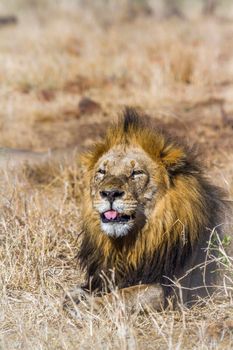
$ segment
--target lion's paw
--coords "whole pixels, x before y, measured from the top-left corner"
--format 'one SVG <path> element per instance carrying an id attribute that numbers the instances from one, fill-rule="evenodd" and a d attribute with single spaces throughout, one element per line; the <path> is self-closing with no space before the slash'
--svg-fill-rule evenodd
<path id="1" fill-rule="evenodd" d="M 85 312 L 85 309 L 88 309 L 88 299 L 90 298 L 89 293 L 85 291 L 82 287 L 78 286 L 77 286 L 72 289 L 68 291 L 65 295 L 63 302 L 63 310 L 68 313 L 68 315 L 73 317 L 77 319 L 82 319 L 83 317 L 83 312 Z"/>

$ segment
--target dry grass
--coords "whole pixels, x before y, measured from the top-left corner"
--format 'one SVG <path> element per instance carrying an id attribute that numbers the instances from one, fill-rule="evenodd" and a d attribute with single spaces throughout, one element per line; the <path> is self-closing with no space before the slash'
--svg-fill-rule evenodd
<path id="1" fill-rule="evenodd" d="M 100 6 L 91 11 L 74 3 L 60 6 L 38 6 L 36 11 L 23 7 L 25 0 L 18 1 L 19 15 L 19 25 L 0 29 L 0 126 L 1 146 L 41 151 L 59 148 L 86 147 L 99 138 L 124 105 L 133 105 L 143 108 L 157 126 L 164 126 L 181 137 L 187 137 L 189 143 L 199 142 L 201 153 L 213 182 L 225 188 L 229 199 L 233 197 L 233 46 L 232 41 L 233 23 L 221 18 L 204 18 L 199 16 L 191 20 L 182 21 L 176 18 L 160 20 L 154 15 L 139 14 L 134 18 L 122 15 L 118 8 L 110 5 L 107 13 Z M 82 177 L 77 159 L 72 155 L 68 165 L 48 163 L 42 166 L 28 166 L 13 172 L 1 171 L 0 264 L 0 349 L 221 349 L 233 349 L 232 324 L 233 303 L 231 298 L 233 263 L 222 251 L 221 264 L 226 264 L 230 275 L 225 288 L 226 277 L 221 283 L 222 293 L 215 299 L 211 299 L 204 308 L 196 307 L 191 310 L 168 310 L 161 313 L 137 314 L 130 315 L 120 303 L 108 306 L 104 315 L 86 314 L 81 322 L 72 320 L 62 311 L 61 302 L 65 290 L 82 281 L 82 275 L 75 259 L 79 243 L 80 222 L 79 215 Z M 79 103 L 85 95 L 98 103 L 97 109 L 80 108 Z M 232 235 L 232 225 L 225 224 L 225 235 Z M 108 13 L 114 14 L 113 21 L 109 21 Z M 17 6 L 12 1 L 11 12 Z"/>

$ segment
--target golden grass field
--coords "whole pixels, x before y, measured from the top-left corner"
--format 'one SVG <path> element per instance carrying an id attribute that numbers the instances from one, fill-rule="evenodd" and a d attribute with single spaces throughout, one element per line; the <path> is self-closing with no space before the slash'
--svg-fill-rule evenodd
<path id="1" fill-rule="evenodd" d="M 77 153 L 86 148 L 103 135 L 108 125 L 115 120 L 125 105 L 135 106 L 149 115 L 153 125 L 165 128 L 182 139 L 186 138 L 189 144 L 198 144 L 201 159 L 212 182 L 224 188 L 229 200 L 233 199 L 233 9 L 230 4 L 212 17 L 202 16 L 198 7 L 188 13 L 187 18 L 167 17 L 145 11 L 141 8 L 126 11 L 124 0 L 117 3 L 111 0 L 108 5 L 82 6 L 72 1 L 55 6 L 52 1 L 31 2 L 31 6 L 25 6 L 26 0 L 9 1 L 1 1 L 0 14 L 18 14 L 18 24 L 0 27 L 0 146 L 39 152 L 57 150 L 56 163 L 51 156 L 47 162 L 8 169 L 4 160 L 5 151 L 0 151 L 1 177 L 0 264 L 0 349 L 36 349 L 40 350 L 101 349 L 233 349 L 233 301 L 231 295 L 233 284 L 233 257 L 226 255 L 222 246 L 220 266 L 226 267 L 229 273 L 223 275 L 218 296 L 209 300 L 205 307 L 196 307 L 192 309 L 166 310 L 160 313 L 129 314 L 123 304 L 109 305 L 103 314 L 87 313 L 80 322 L 70 318 L 62 311 L 62 299 L 65 291 L 82 281 L 83 276 L 75 258 L 79 245 L 80 221 L 79 214 L 82 180 Z M 229 218 L 223 224 L 227 242 L 233 228 Z M 16 163 L 21 153 L 14 152 Z M 66 162 L 61 156 L 65 154 Z"/>

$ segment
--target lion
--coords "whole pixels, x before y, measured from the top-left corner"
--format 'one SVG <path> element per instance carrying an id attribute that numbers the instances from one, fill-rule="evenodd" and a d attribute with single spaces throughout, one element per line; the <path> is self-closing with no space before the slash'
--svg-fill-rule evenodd
<path id="1" fill-rule="evenodd" d="M 224 209 L 223 192 L 217 187 L 209 183 L 204 175 L 193 150 L 161 131 L 155 130 L 144 123 L 145 118 L 131 108 L 126 108 L 123 117 L 107 131 L 106 137 L 82 156 L 82 162 L 85 169 L 82 217 L 83 227 L 82 240 L 78 255 L 81 268 L 86 271 L 86 282 L 82 287 L 72 291 L 70 297 L 77 305 L 84 296 L 80 296 L 80 289 L 85 294 L 95 292 L 99 302 L 103 295 L 111 296 L 112 284 L 126 295 L 129 287 L 131 299 L 138 286 L 148 287 L 151 292 L 151 285 L 158 289 L 158 295 L 163 307 L 169 299 L 189 306 L 212 293 L 214 289 L 216 264 L 209 259 L 210 239 L 215 229 L 222 221 Z M 158 302 L 155 308 L 160 308 Z"/>

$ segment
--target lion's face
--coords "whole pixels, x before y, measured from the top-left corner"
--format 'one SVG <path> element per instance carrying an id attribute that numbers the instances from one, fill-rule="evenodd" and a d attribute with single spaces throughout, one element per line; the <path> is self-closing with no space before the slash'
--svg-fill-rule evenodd
<path id="1" fill-rule="evenodd" d="M 99 216 L 100 224 L 102 230 L 106 234 L 113 237 L 118 237 L 127 235 L 133 230 L 135 226 L 139 227 L 145 223 L 145 219 L 152 204 L 155 200 L 158 189 L 159 181 L 155 181 L 159 174 L 159 168 L 141 148 L 137 147 L 129 147 L 116 146 L 99 159 L 94 168 L 93 177 L 91 183 L 91 194 L 93 209 L 98 212 Z"/>

